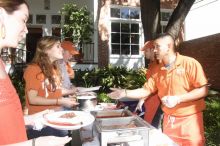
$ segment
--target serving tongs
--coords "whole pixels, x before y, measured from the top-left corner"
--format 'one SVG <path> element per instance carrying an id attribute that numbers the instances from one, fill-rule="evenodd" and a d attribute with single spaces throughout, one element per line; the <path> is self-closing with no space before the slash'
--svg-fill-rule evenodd
<path id="1" fill-rule="evenodd" d="M 127 111 L 129 107 L 127 106 L 126 105 L 123 109 L 123 111 L 121 113 L 121 117 L 125 116 L 126 115 L 126 111 Z"/>

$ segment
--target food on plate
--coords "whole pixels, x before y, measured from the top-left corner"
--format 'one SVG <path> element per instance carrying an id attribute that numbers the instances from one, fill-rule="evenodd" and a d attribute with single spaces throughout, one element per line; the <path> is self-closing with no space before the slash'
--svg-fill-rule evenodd
<path id="1" fill-rule="evenodd" d="M 90 124 L 95 120 L 94 116 L 93 116 L 89 113 L 81 111 L 56 111 L 58 112 L 50 113 L 45 115 L 43 120 L 42 121 L 42 122 L 44 125 L 52 127 L 56 129 L 65 130 L 71 130 L 80 129 L 82 127 L 86 126 Z"/>
<path id="2" fill-rule="evenodd" d="M 76 117 L 75 113 L 73 112 L 69 113 L 66 113 L 60 116 L 60 118 L 64 118 L 69 119 Z"/>
<path id="3" fill-rule="evenodd" d="M 83 125 L 83 123 L 82 122 L 76 123 L 62 122 L 57 121 L 53 121 L 47 120 L 47 122 L 54 125 L 63 126 L 74 126 Z"/>
<path id="4" fill-rule="evenodd" d="M 82 122 L 82 120 L 76 113 L 67 111 L 68 112 L 63 111 L 65 112 L 58 112 L 58 114 L 55 113 L 47 115 L 45 118 L 47 122 L 54 125 L 63 126 L 76 126 L 84 124 Z"/>

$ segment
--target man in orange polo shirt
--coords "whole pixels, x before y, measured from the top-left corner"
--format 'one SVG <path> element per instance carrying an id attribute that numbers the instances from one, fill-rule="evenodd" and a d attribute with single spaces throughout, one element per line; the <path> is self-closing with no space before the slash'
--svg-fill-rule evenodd
<path id="1" fill-rule="evenodd" d="M 123 97 L 136 98 L 143 98 L 153 93 L 157 92 L 159 97 L 162 102 L 161 106 L 164 113 L 163 126 L 163 132 L 168 135 L 171 139 L 181 146 L 201 146 L 205 145 L 204 130 L 203 119 L 203 115 L 202 111 L 205 109 L 205 105 L 204 98 L 208 93 L 207 80 L 204 72 L 200 63 L 196 60 L 190 57 L 185 56 L 181 55 L 175 51 L 175 46 L 173 38 L 168 34 L 162 34 L 154 40 L 154 52 L 156 56 L 156 59 L 160 61 L 159 66 L 155 74 L 151 76 L 145 84 L 143 88 L 136 89 L 132 90 L 118 89 L 111 89 L 114 91 L 108 94 L 111 98 L 116 99 Z"/>
<path id="2" fill-rule="evenodd" d="M 139 100 L 139 102 L 137 106 L 136 110 L 142 110 L 142 106 L 144 103 L 145 112 L 144 116 L 144 120 L 151 124 L 155 127 L 157 128 L 161 128 L 161 124 L 162 112 L 160 106 L 160 101 L 158 96 L 156 92 L 155 94 L 153 94 L 146 99 L 144 98 Z M 150 60 L 146 74 L 146 78 L 149 79 L 152 75 L 156 73 L 158 66 L 159 63 L 155 58 L 153 50 L 154 46 L 152 39 L 151 41 L 147 41 L 141 49 L 141 51 L 144 51 L 144 54 L 146 58 Z"/>
<path id="3" fill-rule="evenodd" d="M 72 88 L 72 84 L 70 80 L 74 78 L 74 70 L 73 70 L 69 61 L 71 59 L 72 59 L 74 55 L 79 54 L 79 53 L 76 49 L 73 43 L 69 41 L 63 41 L 62 43 L 61 41 L 61 46 L 63 49 L 63 60 L 60 60 L 60 67 L 63 79 L 62 80 L 62 87 L 65 88 L 69 89 Z"/>

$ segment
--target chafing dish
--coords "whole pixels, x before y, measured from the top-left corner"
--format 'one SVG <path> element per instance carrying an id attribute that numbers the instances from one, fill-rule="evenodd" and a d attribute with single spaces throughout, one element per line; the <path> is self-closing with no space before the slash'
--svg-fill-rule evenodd
<path id="1" fill-rule="evenodd" d="M 123 109 L 120 109 L 116 110 L 111 110 L 95 111 L 90 112 L 93 114 L 96 119 L 105 118 L 113 118 L 128 117 L 133 116 L 133 115 L 130 111 L 126 109 L 127 110 Z"/>
<path id="2" fill-rule="evenodd" d="M 131 143 L 135 143 L 134 145 L 144 146 L 148 146 L 149 140 L 149 130 L 152 128 L 150 124 L 147 123 L 139 117 L 137 116 L 127 116 L 129 117 L 113 118 L 102 118 L 96 119 L 95 124 L 95 126 L 99 134 L 100 142 L 101 142 L 101 146 L 113 145 L 122 144 Z"/>

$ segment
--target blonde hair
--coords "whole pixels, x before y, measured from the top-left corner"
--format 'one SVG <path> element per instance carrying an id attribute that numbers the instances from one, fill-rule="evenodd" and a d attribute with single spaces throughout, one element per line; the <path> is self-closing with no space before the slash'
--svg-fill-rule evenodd
<path id="1" fill-rule="evenodd" d="M 59 79 L 60 82 L 62 78 L 60 72 L 59 68 L 58 64 L 59 65 L 57 61 L 53 62 L 51 62 L 47 53 L 45 52 L 48 50 L 52 48 L 55 44 L 55 43 L 60 42 L 60 38 L 53 36 L 44 36 L 46 37 L 42 37 L 37 43 L 37 45 L 35 55 L 31 63 L 33 64 L 37 64 L 41 68 L 43 75 L 44 73 L 45 78 L 48 78 L 49 82 L 52 86 L 52 91 L 55 91 L 57 86 L 56 83 L 56 79 L 55 81 L 54 75 L 58 75 Z"/>

